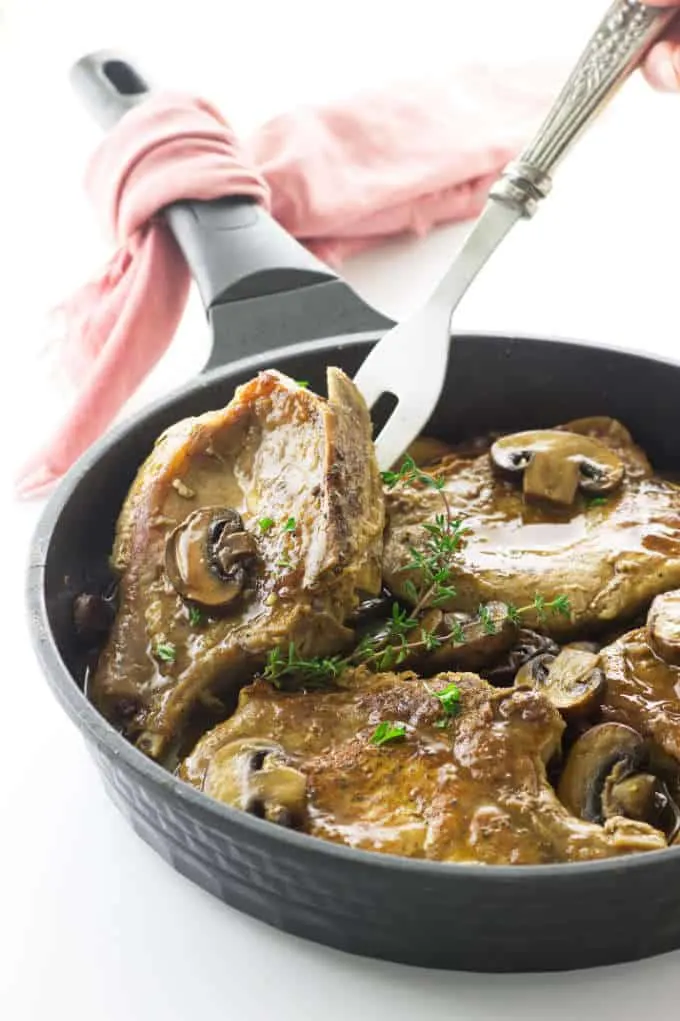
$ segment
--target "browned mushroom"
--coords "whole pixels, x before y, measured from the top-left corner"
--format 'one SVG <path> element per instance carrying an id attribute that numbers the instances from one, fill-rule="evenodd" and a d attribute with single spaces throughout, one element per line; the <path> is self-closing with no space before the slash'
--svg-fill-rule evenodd
<path id="1" fill-rule="evenodd" d="M 565 717 L 578 717 L 588 713 L 596 705 L 604 687 L 605 680 L 603 672 L 599 667 L 599 653 L 572 646 L 564 646 L 558 655 L 544 654 L 534 657 L 518 670 L 515 680 L 517 687 L 530 687 L 540 690 Z"/>
<path id="2" fill-rule="evenodd" d="M 523 474 L 523 490 L 526 500 L 542 500 L 561 505 L 572 505 L 578 489 L 590 495 L 610 493 L 621 484 L 624 474 L 624 464 L 613 450 L 591 437 L 559 430 L 537 430 L 503 437 L 492 445 L 490 454 L 493 465 L 501 471 L 512 475 Z"/>
<path id="3" fill-rule="evenodd" d="M 647 630 L 649 644 L 656 655 L 670 665 L 680 666 L 680 589 L 657 596 L 651 604 L 647 618 Z"/>
<path id="4" fill-rule="evenodd" d="M 558 796 L 571 812 L 584 820 L 601 824 L 606 820 L 622 816 L 647 823 L 662 831 L 670 842 L 680 831 L 680 812 L 670 789 L 677 791 L 678 767 L 662 756 L 633 729 L 618 723 L 603 723 L 585 732 L 572 747 L 558 786 Z"/>
<path id="5" fill-rule="evenodd" d="M 226 607 L 240 596 L 246 581 L 246 564 L 257 552 L 256 539 L 244 530 L 240 516 L 236 511 L 227 508 L 205 507 L 190 514 L 168 537 L 165 552 L 165 568 L 167 576 L 176 590 L 184 599 L 209 608 Z"/>
<path id="6" fill-rule="evenodd" d="M 595 654 L 599 653 L 601 646 L 598 642 L 592 641 L 587 641 L 576 641 L 568 643 L 564 648 L 577 649 Z"/>
<path id="7" fill-rule="evenodd" d="M 518 671 L 523 665 L 533 658 L 542 654 L 558 655 L 560 646 L 548 636 L 522 627 L 516 634 L 513 644 L 505 655 L 489 669 L 483 671 L 482 676 L 495 686 L 504 687 L 512 686 Z"/>
<path id="8" fill-rule="evenodd" d="M 285 754 L 280 745 L 266 739 L 250 738 L 228 742 L 221 747 L 209 763 L 203 782 L 204 792 L 225 803 L 278 824 L 293 827 L 300 825 L 304 817 L 306 805 L 306 777 L 286 763 Z"/>
<path id="9" fill-rule="evenodd" d="M 620 456 L 625 466 L 627 479 L 646 477 L 652 474 L 652 467 L 645 453 L 635 442 L 629 431 L 619 420 L 606 416 L 593 416 L 569 421 L 556 427 L 560 430 L 588 436 L 604 444 Z"/>

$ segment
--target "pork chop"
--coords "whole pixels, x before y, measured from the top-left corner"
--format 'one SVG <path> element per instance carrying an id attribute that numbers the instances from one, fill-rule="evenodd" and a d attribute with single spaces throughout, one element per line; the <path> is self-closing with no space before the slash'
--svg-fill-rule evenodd
<path id="1" fill-rule="evenodd" d="M 267 371 L 238 389 L 228 407 L 179 422 L 164 433 L 139 471 L 119 518 L 112 561 L 120 579 L 117 615 L 89 688 L 98 707 L 149 755 L 159 758 L 178 734 L 189 710 L 209 689 L 222 691 L 250 678 L 273 648 L 294 642 L 302 656 L 336 652 L 351 644 L 352 632 L 343 623 L 362 593 L 376 593 L 380 588 L 384 503 L 366 406 L 353 384 L 339 369 L 329 369 L 327 401 L 277 372 Z"/>
<path id="2" fill-rule="evenodd" d="M 343 690 L 303 693 L 281 692 L 260 679 L 241 691 L 238 709 L 232 718 L 205 735 L 179 769 L 179 776 L 206 794 L 276 822 L 296 825 L 312 835 L 354 848 L 443 861 L 494 864 L 521 864 L 587 860 L 665 847 L 664 835 L 645 824 L 617 817 L 600 826 L 577 819 L 564 808 L 547 779 L 545 766 L 559 751 L 564 724 L 558 712 L 535 690 L 499 690 L 472 674 L 441 674 L 427 683 L 412 673 L 375 675 L 363 668 L 343 677 Z M 448 716 L 436 694 L 454 684 L 458 687 L 460 712 Z M 398 736 L 381 744 L 374 743 L 381 723 Z"/>
<path id="3" fill-rule="evenodd" d="M 454 518 L 462 518 L 469 531 L 453 559 L 455 596 L 437 604 L 445 610 L 476 611 L 479 605 L 493 600 L 529 608 L 537 595 L 549 602 L 562 593 L 569 598 L 571 616 L 550 615 L 544 625 L 550 634 L 565 638 L 600 629 L 614 621 L 630 619 L 658 593 L 680 584 L 680 487 L 653 474 L 646 457 L 621 424 L 612 419 L 596 418 L 576 421 L 554 430 L 557 435 L 579 433 L 606 446 L 620 461 L 623 477 L 617 488 L 597 498 L 578 491 L 571 504 L 563 505 L 526 499 L 519 477 L 502 474 L 493 465 L 489 451 L 475 457 L 447 456 L 428 468 L 428 472 L 444 482 L 444 492 Z M 422 549 L 428 537 L 424 527 L 442 512 L 441 494 L 427 486 L 400 483 L 387 496 L 388 525 L 385 538 L 384 575 L 389 588 L 407 603 L 414 604 L 407 581 L 418 583 L 418 573 L 404 569 L 412 558 L 410 548 Z M 523 614 L 523 623 L 530 628 L 542 623 L 531 609 Z M 560 483 L 559 464 L 551 483 Z"/>
<path id="4" fill-rule="evenodd" d="M 600 663 L 607 679 L 601 714 L 605 720 L 626 724 L 651 741 L 680 764 L 680 667 L 661 658 L 652 648 L 648 627 L 633 629 L 600 652 Z"/>

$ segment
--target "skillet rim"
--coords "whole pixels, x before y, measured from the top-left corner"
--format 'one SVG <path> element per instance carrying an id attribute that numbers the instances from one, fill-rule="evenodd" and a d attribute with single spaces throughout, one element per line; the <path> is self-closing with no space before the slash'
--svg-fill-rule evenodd
<path id="1" fill-rule="evenodd" d="M 142 407 L 94 443 L 68 471 L 43 507 L 31 539 L 25 589 L 31 642 L 50 689 L 79 731 L 110 759 L 123 763 L 138 782 L 152 787 L 166 797 L 175 797 L 191 811 L 221 828 L 222 821 L 274 843 L 280 842 L 311 855 L 378 870 L 404 871 L 430 881 L 484 877 L 488 882 L 547 882 L 561 876 L 566 880 L 575 876 L 654 868 L 654 864 L 680 858 L 680 845 L 657 852 L 641 852 L 604 859 L 537 865 L 493 865 L 482 867 L 481 863 L 447 862 L 410 858 L 384 852 L 370 851 L 326 841 L 319 837 L 276 826 L 220 802 L 184 782 L 130 744 L 93 706 L 64 662 L 58 650 L 45 601 L 44 583 L 47 554 L 62 513 L 79 484 L 102 455 L 110 451 L 122 437 L 134 431 L 145 419 L 185 394 L 207 388 L 216 381 L 248 370 L 261 371 L 282 358 L 323 353 L 379 339 L 381 332 L 373 330 L 302 342 L 251 355 L 201 374 Z M 627 355 L 680 371 L 680 362 L 635 348 L 550 335 L 465 330 L 451 336 L 507 342 L 524 341 L 579 347 Z"/>

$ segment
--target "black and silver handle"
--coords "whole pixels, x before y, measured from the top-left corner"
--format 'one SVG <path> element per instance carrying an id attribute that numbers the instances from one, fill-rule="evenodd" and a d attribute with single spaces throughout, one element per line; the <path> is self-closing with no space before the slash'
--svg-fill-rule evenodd
<path id="1" fill-rule="evenodd" d="M 225 302 L 289 291 L 337 279 L 336 274 L 295 240 L 257 203 L 249 198 L 234 196 L 208 202 L 188 201 L 168 206 L 165 215 L 189 265 L 207 310 Z M 98 123 L 105 129 L 111 128 L 130 110 L 148 98 L 152 90 L 148 80 L 130 61 L 112 51 L 100 51 L 84 57 L 76 63 L 71 72 L 72 84 Z"/>

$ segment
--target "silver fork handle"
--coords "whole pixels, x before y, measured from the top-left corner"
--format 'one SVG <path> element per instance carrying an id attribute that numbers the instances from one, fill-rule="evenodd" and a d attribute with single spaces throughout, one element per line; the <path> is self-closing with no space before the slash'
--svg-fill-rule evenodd
<path id="1" fill-rule="evenodd" d="M 662 8 L 645 5 L 635 0 L 616 0 L 603 18 L 534 139 L 515 161 L 508 165 L 499 181 L 491 188 L 490 197 L 518 209 L 526 217 L 532 216 L 540 202 L 550 191 L 554 169 L 583 131 L 597 116 L 640 62 L 651 45 L 678 12 L 678 8 Z"/>

